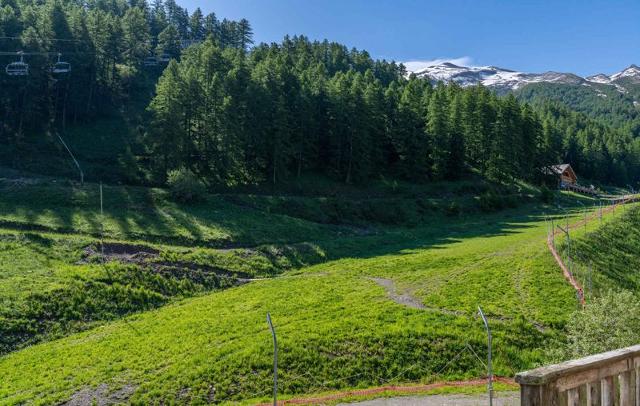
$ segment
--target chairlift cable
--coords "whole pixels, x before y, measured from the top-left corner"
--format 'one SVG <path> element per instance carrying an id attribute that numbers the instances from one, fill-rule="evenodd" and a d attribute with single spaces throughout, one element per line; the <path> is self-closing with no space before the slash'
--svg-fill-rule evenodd
<path id="1" fill-rule="evenodd" d="M 18 40 L 31 39 L 39 40 L 44 41 L 68 42 L 77 42 L 92 43 L 92 41 L 90 40 L 68 39 L 54 38 L 45 38 L 34 36 L 22 36 L 18 37 L 14 36 L 0 36 L 0 39 Z"/>
<path id="2" fill-rule="evenodd" d="M 69 55 L 90 55 L 97 54 L 94 52 L 65 52 L 59 51 L 53 52 L 33 52 L 11 51 L 0 51 L 0 56 L 21 56 L 19 55 L 28 56 L 58 56 L 58 54 Z"/>

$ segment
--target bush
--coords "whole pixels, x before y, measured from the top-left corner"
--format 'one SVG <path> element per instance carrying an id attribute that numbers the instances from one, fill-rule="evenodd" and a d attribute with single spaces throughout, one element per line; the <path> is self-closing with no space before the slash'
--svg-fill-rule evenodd
<path id="1" fill-rule="evenodd" d="M 300 218 L 311 221 L 321 223 L 326 223 L 330 222 L 330 219 L 314 201 L 310 199 L 307 201 L 301 199 L 291 198 L 286 198 L 286 197 L 279 200 L 274 208 L 276 213 L 283 214 L 292 217 Z"/>
<path id="2" fill-rule="evenodd" d="M 486 212 L 493 212 L 508 208 L 514 208 L 519 206 L 519 196 L 494 190 L 488 190 L 480 195 L 478 199 L 478 205 L 481 211 Z"/>
<path id="3" fill-rule="evenodd" d="M 445 209 L 445 214 L 448 216 L 452 217 L 457 216 L 461 214 L 462 210 L 460 206 L 457 202 L 451 202 Z"/>
<path id="4" fill-rule="evenodd" d="M 610 291 L 601 297 L 595 299 L 582 310 L 575 312 L 571 317 L 567 325 L 568 346 L 564 352 L 564 358 L 578 358 L 629 346 L 637 344 L 640 333 L 640 299 L 629 291 L 615 292 Z"/>
<path id="5" fill-rule="evenodd" d="M 371 200 L 363 203 L 363 211 L 362 215 L 367 221 L 390 225 L 397 225 L 406 224 L 408 221 L 410 216 L 403 204 L 406 203 L 401 200 L 397 201 L 381 200 Z"/>
<path id="6" fill-rule="evenodd" d="M 184 167 L 179 169 L 170 171 L 168 174 L 167 184 L 171 191 L 173 197 L 180 202 L 191 203 L 203 200 L 206 193 L 206 185 L 192 172 Z"/>
<path id="7" fill-rule="evenodd" d="M 540 190 L 540 194 L 539 197 L 542 202 L 549 204 L 553 202 L 555 196 L 553 191 L 548 187 L 545 185 L 543 185 Z"/>
<path id="8" fill-rule="evenodd" d="M 478 201 L 479 207 L 483 212 L 491 212 L 500 210 L 505 207 L 505 203 L 502 196 L 495 192 L 491 191 L 488 191 L 481 194 Z"/>

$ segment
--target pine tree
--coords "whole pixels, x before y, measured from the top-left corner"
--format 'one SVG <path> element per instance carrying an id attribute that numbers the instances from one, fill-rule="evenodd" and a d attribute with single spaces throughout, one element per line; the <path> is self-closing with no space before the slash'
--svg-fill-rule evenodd
<path id="1" fill-rule="evenodd" d="M 238 23 L 238 45 L 240 49 L 246 50 L 249 46 L 253 44 L 253 31 L 250 24 L 248 20 L 242 18 Z"/>
<path id="2" fill-rule="evenodd" d="M 450 141 L 448 125 L 448 121 L 447 102 L 444 85 L 440 82 L 431 96 L 428 104 L 427 121 L 426 131 L 432 143 L 431 157 L 432 171 L 434 177 L 438 179 L 442 179 L 447 175 L 448 164 L 450 160 Z"/>
<path id="3" fill-rule="evenodd" d="M 453 96 L 449 113 L 448 131 L 449 133 L 449 153 L 446 165 L 446 179 L 458 179 L 464 175 L 465 171 L 465 137 L 463 119 L 463 96 L 458 93 Z"/>
<path id="4" fill-rule="evenodd" d="M 142 63 L 143 59 L 150 54 L 149 33 L 149 27 L 143 11 L 138 8 L 129 8 L 125 14 L 122 20 L 123 44 L 125 60 L 130 66 L 138 66 Z"/>
<path id="5" fill-rule="evenodd" d="M 170 57 L 177 58 L 180 56 L 181 50 L 181 44 L 178 32 L 176 28 L 172 25 L 168 25 L 158 36 L 158 44 L 156 48 L 156 54 L 160 56 L 165 55 L 169 55 Z"/>
<path id="6" fill-rule="evenodd" d="M 205 22 L 203 14 L 200 8 L 196 8 L 196 9 L 192 14 L 190 18 L 189 25 L 189 38 L 193 40 L 204 40 L 206 34 L 205 27 Z"/>
<path id="7" fill-rule="evenodd" d="M 220 40 L 219 35 L 219 22 L 217 18 L 215 13 L 209 13 L 205 18 L 204 23 L 205 37 L 213 37 L 218 44 Z"/>

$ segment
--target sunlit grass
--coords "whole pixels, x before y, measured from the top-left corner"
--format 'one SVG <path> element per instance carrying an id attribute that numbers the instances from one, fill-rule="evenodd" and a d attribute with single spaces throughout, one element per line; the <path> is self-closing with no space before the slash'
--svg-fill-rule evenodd
<path id="1" fill-rule="evenodd" d="M 182 208 L 161 199 L 150 215 L 137 213 L 127 202 L 118 206 L 108 227 L 108 238 L 144 241 L 146 231 L 165 259 L 224 265 L 240 271 L 259 269 L 262 275 L 282 275 L 240 287 L 174 302 L 163 307 L 99 326 L 88 331 L 18 351 L 0 358 L 0 404 L 48 404 L 66 401 L 77 391 L 105 384 L 114 389 L 129 385 L 134 389 L 130 403 L 180 403 L 197 404 L 268 399 L 271 388 L 271 340 L 264 316 L 270 311 L 277 327 L 280 346 L 280 389 L 283 397 L 406 382 L 424 383 L 484 376 L 484 367 L 474 354 L 485 357 L 486 335 L 476 312 L 480 304 L 489 316 L 494 333 L 495 372 L 506 377 L 544 362 L 546 342 L 559 337 L 564 322 L 577 305 L 575 294 L 548 253 L 545 242 L 548 225 L 544 215 L 559 215 L 556 207 L 532 204 L 491 214 L 472 213 L 449 216 L 435 212 L 414 227 L 376 226 L 372 233 L 351 232 L 348 227 L 326 225 L 213 201 L 200 208 Z M 95 268 L 91 265 L 73 265 L 82 248 L 95 240 L 101 222 L 92 223 L 93 199 L 79 197 L 58 211 L 48 211 L 43 201 L 28 203 L 13 196 L 0 207 L 0 219 L 47 229 L 30 234 L 51 240 L 40 249 L 37 240 L 16 229 L 3 231 L 0 243 L 0 263 L 11 265 L 0 280 L 0 286 L 18 296 L 20 290 L 45 290 Z M 373 277 L 391 280 L 398 294 L 409 295 L 427 307 L 421 311 L 394 302 Z M 204 247 L 221 243 L 265 243 L 247 250 L 216 250 Z M 572 197 L 561 200 L 574 220 L 582 215 Z M 176 210 L 188 220 L 181 226 L 176 217 L 156 219 L 156 213 Z M 65 218 L 81 217 L 86 223 L 74 220 L 64 234 Z M 141 218 L 156 224 L 147 230 Z"/>

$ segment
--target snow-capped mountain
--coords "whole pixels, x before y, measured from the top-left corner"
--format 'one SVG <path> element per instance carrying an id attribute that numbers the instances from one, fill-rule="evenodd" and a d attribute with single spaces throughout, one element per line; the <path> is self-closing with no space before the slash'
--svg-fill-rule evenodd
<path id="1" fill-rule="evenodd" d="M 610 76 L 599 74 L 585 78 L 571 73 L 552 72 L 538 73 L 528 73 L 514 71 L 493 66 L 481 67 L 466 67 L 446 62 L 431 66 L 412 72 L 419 77 L 429 78 L 433 81 L 455 82 L 463 86 L 471 86 L 481 83 L 486 86 L 506 90 L 516 90 L 528 84 L 535 83 L 583 84 L 588 86 L 592 83 L 616 85 L 620 90 L 619 82 L 623 79 L 629 80 L 633 83 L 640 83 L 640 67 L 633 65 L 620 72 Z"/>
<path id="2" fill-rule="evenodd" d="M 631 66 L 624 70 L 611 76 L 610 78 L 612 82 L 618 81 L 624 79 L 630 79 L 634 83 L 640 83 L 640 67 L 634 64 L 631 65 Z"/>

